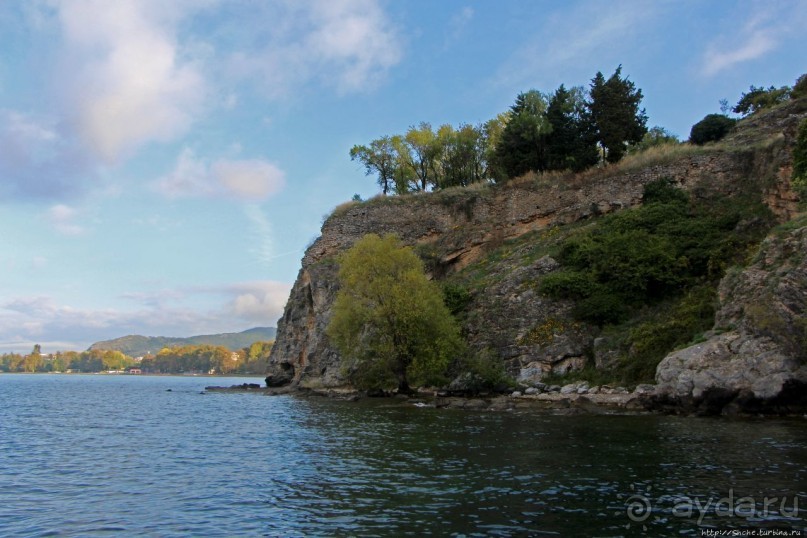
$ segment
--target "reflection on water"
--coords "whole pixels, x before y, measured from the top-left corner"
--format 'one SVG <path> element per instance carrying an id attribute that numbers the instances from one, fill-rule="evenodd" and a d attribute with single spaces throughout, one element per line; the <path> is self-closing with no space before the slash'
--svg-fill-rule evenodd
<path id="1" fill-rule="evenodd" d="M 647 416 L 563 416 L 524 412 L 477 412 L 420 408 L 384 399 L 352 403 L 247 394 L 200 394 L 209 379 L 180 377 L 1 375 L 0 380 L 0 535 L 74 536 L 132 534 L 162 536 L 394 536 L 669 535 L 700 536 L 699 525 L 715 528 L 782 527 L 803 529 L 807 524 L 807 419 L 730 420 Z M 216 380 L 216 384 L 243 383 L 244 379 Z"/>

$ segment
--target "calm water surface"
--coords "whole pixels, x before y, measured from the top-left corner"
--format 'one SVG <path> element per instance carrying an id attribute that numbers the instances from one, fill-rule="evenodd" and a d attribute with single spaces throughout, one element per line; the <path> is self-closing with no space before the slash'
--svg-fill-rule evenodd
<path id="1" fill-rule="evenodd" d="M 47 375 L 0 375 L 0 536 L 700 536 L 701 527 L 720 529 L 757 527 L 807 529 L 807 419 L 728 420 L 643 416 L 564 416 L 525 412 L 475 412 L 421 408 L 392 401 L 341 402 L 239 394 L 200 394 L 206 384 L 238 384 L 253 380 L 168 377 Z"/>

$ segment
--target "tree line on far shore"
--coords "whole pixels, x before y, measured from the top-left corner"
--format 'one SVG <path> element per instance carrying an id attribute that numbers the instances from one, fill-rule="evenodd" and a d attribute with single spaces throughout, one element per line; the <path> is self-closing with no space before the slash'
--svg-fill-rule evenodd
<path id="1" fill-rule="evenodd" d="M 71 351 L 42 354 L 40 345 L 35 345 L 31 353 L 25 355 L 14 353 L 0 354 L 0 372 L 65 372 L 78 373 L 115 372 L 124 371 L 134 368 L 144 373 L 172 374 L 183 373 L 226 374 L 251 374 L 262 375 L 266 372 L 268 359 L 273 343 L 260 341 L 238 351 L 232 351 L 222 346 L 212 345 L 190 345 L 163 349 L 155 355 L 149 354 L 143 357 L 134 358 L 115 350 L 101 350 L 95 349 L 82 352 Z"/>

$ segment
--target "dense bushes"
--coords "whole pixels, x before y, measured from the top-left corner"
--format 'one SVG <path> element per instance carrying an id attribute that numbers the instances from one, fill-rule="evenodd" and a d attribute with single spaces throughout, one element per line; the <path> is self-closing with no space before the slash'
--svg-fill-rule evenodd
<path id="1" fill-rule="evenodd" d="M 596 228 L 572 237 L 560 247 L 557 257 L 564 269 L 544 278 L 540 285 L 541 291 L 549 296 L 575 300 L 574 316 L 578 319 L 599 325 L 620 323 L 639 307 L 680 296 L 703 282 L 713 282 L 721 277 L 726 266 L 731 263 L 746 244 L 758 240 L 766 227 L 762 220 L 755 226 L 743 227 L 743 232 L 737 231 L 737 224 L 749 213 L 765 214 L 761 206 L 733 202 L 692 203 L 684 192 L 677 189 L 666 179 L 646 186 L 643 206 L 603 218 Z"/>
<path id="2" fill-rule="evenodd" d="M 702 145 L 708 142 L 718 141 L 725 137 L 735 125 L 736 120 L 721 114 L 709 114 L 702 120 L 694 125 L 691 130 L 689 140 L 692 144 Z"/>

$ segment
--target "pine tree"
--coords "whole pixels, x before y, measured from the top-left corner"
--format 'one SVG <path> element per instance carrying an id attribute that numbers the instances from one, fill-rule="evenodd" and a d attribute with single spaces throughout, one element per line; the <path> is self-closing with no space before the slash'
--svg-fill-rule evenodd
<path id="1" fill-rule="evenodd" d="M 593 134 L 593 126 L 585 107 L 582 88 L 573 88 L 569 91 L 562 84 L 552 96 L 548 106 L 546 116 L 552 126 L 552 131 L 546 136 L 546 152 L 547 170 L 569 170 L 580 171 L 597 163 L 598 159 L 598 154 Z"/>
<path id="2" fill-rule="evenodd" d="M 605 159 L 611 163 L 618 162 L 625 154 L 628 144 L 637 144 L 647 131 L 646 125 L 647 119 L 644 109 L 638 109 L 642 99 L 641 89 L 636 89 L 634 83 L 625 78 L 621 78 L 621 64 L 607 81 L 599 71 L 592 80 L 588 106 L 595 129 L 597 141 L 605 151 Z"/>
<path id="3" fill-rule="evenodd" d="M 546 169 L 546 143 L 547 135 L 552 131 L 552 126 L 546 116 L 547 103 L 545 97 L 535 89 L 517 96 L 516 102 L 511 108 L 511 116 L 502 133 L 501 138 L 496 147 L 495 156 L 496 165 L 507 179 L 522 175 L 530 171 L 542 171 Z"/>

